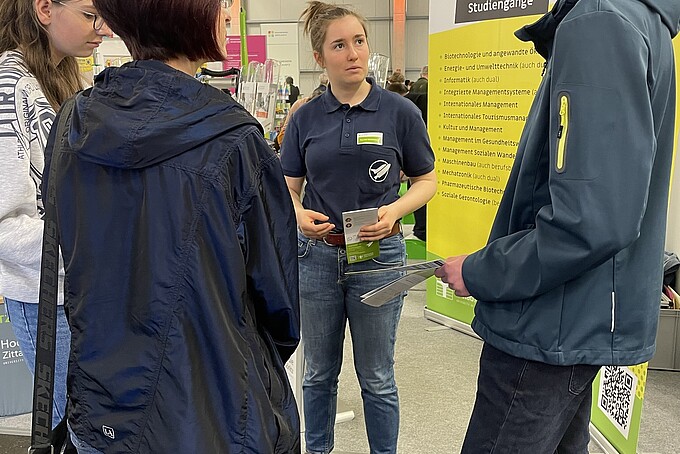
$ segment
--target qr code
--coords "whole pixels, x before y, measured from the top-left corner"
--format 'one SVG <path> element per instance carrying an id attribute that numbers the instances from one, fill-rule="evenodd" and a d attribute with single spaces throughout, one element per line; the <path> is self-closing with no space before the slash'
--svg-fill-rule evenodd
<path id="1" fill-rule="evenodd" d="M 629 433 L 638 378 L 628 367 L 606 366 L 601 369 L 600 384 L 598 395 L 598 406 L 601 410 L 623 435 L 627 439 Z"/>

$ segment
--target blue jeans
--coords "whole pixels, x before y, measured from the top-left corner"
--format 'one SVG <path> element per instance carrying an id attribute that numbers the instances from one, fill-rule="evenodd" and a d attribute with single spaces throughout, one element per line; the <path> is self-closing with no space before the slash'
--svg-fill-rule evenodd
<path id="1" fill-rule="evenodd" d="M 323 241 L 310 239 L 298 234 L 300 286 L 301 327 L 306 369 L 303 385 L 303 399 L 306 430 L 305 436 L 307 452 L 327 454 L 334 448 L 334 424 L 336 415 L 338 378 L 342 363 L 345 326 L 348 319 L 353 343 L 355 368 L 361 389 L 367 433 L 371 454 L 396 454 L 399 423 L 399 401 L 394 375 L 394 353 L 397 327 L 403 304 L 403 294 L 380 307 L 371 307 L 360 302 L 360 295 L 401 276 L 402 272 L 397 271 L 359 275 L 345 275 L 346 271 L 382 268 L 401 265 L 405 263 L 405 243 L 402 235 L 398 234 L 380 241 L 380 255 L 377 259 L 353 264 L 347 264 L 345 248 L 327 245 Z"/>
<path id="2" fill-rule="evenodd" d="M 526 360 L 509 355 L 485 343 L 481 355 L 476 400 L 461 454 L 501 453 L 572 454 L 588 454 L 592 382 L 601 366 L 589 365 L 557 366 Z"/>
<path id="3" fill-rule="evenodd" d="M 5 298 L 6 309 L 15 335 L 22 351 L 25 361 L 31 373 L 34 374 L 36 349 L 38 303 L 25 303 Z M 52 426 L 56 426 L 64 417 L 66 405 L 66 380 L 67 376 L 71 334 L 66 318 L 63 306 L 57 306 L 56 344 L 54 390 Z"/>

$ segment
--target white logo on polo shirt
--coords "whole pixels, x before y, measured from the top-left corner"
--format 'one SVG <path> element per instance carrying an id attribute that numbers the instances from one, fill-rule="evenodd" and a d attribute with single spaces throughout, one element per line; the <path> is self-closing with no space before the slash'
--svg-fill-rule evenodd
<path id="1" fill-rule="evenodd" d="M 374 182 L 378 183 L 382 182 L 386 179 L 390 169 L 391 168 L 391 164 L 384 160 L 376 160 L 370 165 L 369 170 L 369 176 Z"/>

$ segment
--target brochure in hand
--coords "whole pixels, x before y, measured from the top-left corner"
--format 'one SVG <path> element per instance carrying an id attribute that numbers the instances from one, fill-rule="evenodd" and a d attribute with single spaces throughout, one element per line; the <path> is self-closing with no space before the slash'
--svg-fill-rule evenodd
<path id="1" fill-rule="evenodd" d="M 445 261 L 440 259 L 409 265 L 394 267 L 361 271 L 348 272 L 345 274 L 357 274 L 376 273 L 390 271 L 406 271 L 405 275 L 390 282 L 382 286 L 361 295 L 361 301 L 365 304 L 376 307 L 381 306 L 403 292 L 418 284 L 433 275 L 436 269 L 444 265 Z"/>
<path id="2" fill-rule="evenodd" d="M 379 256 L 379 241 L 374 241 L 366 242 L 359 239 L 358 234 L 361 227 L 374 224 L 378 222 L 378 208 L 369 208 L 360 210 L 346 211 L 342 213 L 347 259 L 348 263 L 353 263 L 365 261 Z"/>

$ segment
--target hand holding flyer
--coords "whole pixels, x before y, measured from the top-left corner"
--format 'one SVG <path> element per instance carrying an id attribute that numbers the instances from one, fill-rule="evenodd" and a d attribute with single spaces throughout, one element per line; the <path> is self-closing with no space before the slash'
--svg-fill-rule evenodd
<path id="1" fill-rule="evenodd" d="M 358 210 L 342 212 L 347 258 L 348 263 L 354 263 L 369 260 L 379 256 L 379 241 L 374 241 L 366 242 L 359 239 L 359 231 L 364 226 L 374 224 L 378 222 L 378 207 Z"/>

